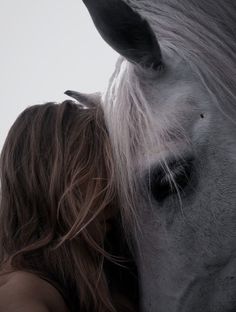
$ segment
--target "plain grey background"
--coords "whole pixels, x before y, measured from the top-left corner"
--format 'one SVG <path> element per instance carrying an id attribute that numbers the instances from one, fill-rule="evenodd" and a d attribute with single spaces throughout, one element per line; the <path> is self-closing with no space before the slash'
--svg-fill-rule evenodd
<path id="1" fill-rule="evenodd" d="M 1 44 L 0 55 L 0 151 L 10 127 L 20 112 L 28 106 L 53 101 L 59 102 L 69 97 L 63 94 L 65 90 L 70 89 L 85 92 L 103 91 L 115 66 L 117 55 L 101 38 L 97 32 L 81 0 L 42 0 L 38 1 L 28 0 L 0 0 L 0 40 Z"/>

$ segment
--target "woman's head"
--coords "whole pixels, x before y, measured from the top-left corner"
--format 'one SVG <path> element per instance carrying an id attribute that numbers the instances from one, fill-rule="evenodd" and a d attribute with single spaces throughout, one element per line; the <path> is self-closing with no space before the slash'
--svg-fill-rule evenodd
<path id="1" fill-rule="evenodd" d="M 65 294 L 69 293 L 75 304 L 78 296 L 85 311 L 114 311 L 108 295 L 108 289 L 102 268 L 102 264 L 105 253 L 103 246 L 104 237 L 106 230 L 106 220 L 116 213 L 116 205 L 113 164 L 108 135 L 104 123 L 102 111 L 99 105 L 87 108 L 83 108 L 79 105 L 71 101 L 66 101 L 61 104 L 49 103 L 42 105 L 37 105 L 27 108 L 17 119 L 10 130 L 2 151 L 0 166 L 1 188 L 0 217 L 0 256 L 1 264 L 8 263 L 15 269 L 23 269 L 46 275 L 62 287 Z"/>

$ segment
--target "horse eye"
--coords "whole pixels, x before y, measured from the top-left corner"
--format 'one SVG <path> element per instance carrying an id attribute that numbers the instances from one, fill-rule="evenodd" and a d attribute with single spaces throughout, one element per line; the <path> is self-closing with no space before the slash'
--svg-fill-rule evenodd
<path id="1" fill-rule="evenodd" d="M 161 202 L 170 195 L 175 193 L 180 192 L 187 186 L 190 181 L 192 172 L 193 164 L 193 157 L 189 156 L 184 158 L 178 159 L 174 159 L 167 162 L 167 165 L 159 165 L 153 168 L 150 173 L 148 177 L 148 189 L 157 202 Z"/>

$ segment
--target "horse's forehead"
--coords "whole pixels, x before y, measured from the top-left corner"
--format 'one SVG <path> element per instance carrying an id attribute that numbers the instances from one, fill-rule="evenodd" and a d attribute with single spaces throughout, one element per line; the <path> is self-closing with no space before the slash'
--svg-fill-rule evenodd
<path id="1" fill-rule="evenodd" d="M 197 113 L 198 118 L 202 112 L 205 112 L 211 110 L 209 104 L 210 100 L 201 84 L 197 81 L 191 71 L 183 60 L 179 58 L 174 62 L 173 69 L 171 65 L 171 58 L 168 54 L 167 74 L 151 77 L 146 73 L 141 74 L 137 71 L 132 71 L 133 76 L 141 75 L 138 78 L 144 96 L 148 103 L 152 112 L 152 116 L 155 121 L 156 127 L 162 132 L 169 129 L 173 132 L 180 124 L 183 129 L 184 125 L 190 121 L 192 126 L 192 119 Z M 120 59 L 117 64 L 115 72 L 111 79 L 110 87 L 115 85 L 117 94 L 123 91 L 119 86 L 121 80 L 128 90 L 130 81 L 135 80 L 132 76 L 127 77 L 127 66 L 133 66 L 123 59 Z M 127 105 L 127 103 L 123 102 L 121 103 L 116 103 L 117 106 Z M 147 74 L 148 77 L 144 77 Z M 133 106 L 135 107 L 135 102 Z"/>

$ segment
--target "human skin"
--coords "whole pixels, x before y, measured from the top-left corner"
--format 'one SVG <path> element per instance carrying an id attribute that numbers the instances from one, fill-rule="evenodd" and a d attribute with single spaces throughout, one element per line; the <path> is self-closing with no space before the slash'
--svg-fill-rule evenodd
<path id="1" fill-rule="evenodd" d="M 48 312 L 52 311 L 63 312 L 69 312 L 63 299 L 59 292 L 51 285 L 47 282 L 41 279 L 35 275 L 30 273 L 21 271 L 10 273 L 0 276 L 0 311 L 11 312 Z"/>

